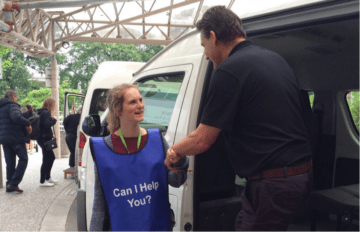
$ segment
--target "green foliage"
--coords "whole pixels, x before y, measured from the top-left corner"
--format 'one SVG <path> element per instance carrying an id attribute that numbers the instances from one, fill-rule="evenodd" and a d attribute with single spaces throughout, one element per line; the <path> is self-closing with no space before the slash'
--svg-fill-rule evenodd
<path id="1" fill-rule="evenodd" d="M 74 42 L 70 50 L 67 55 L 57 53 L 55 57 L 59 66 L 61 67 L 59 75 L 60 77 L 60 86 L 59 91 L 60 111 L 63 111 L 63 107 L 65 88 L 67 92 L 79 93 L 77 88 L 80 81 L 82 89 L 86 91 L 91 78 L 100 64 L 105 61 L 125 61 L 146 62 L 163 49 L 163 46 L 155 45 L 135 45 L 131 44 L 127 45 L 123 44 L 90 43 Z M 43 84 L 36 81 L 28 80 L 33 76 L 28 72 L 26 67 L 29 67 L 41 74 L 45 74 L 46 67 L 51 67 L 51 57 L 47 58 L 37 58 L 26 56 L 22 53 L 15 51 L 0 45 L 0 57 L 2 57 L 3 75 L 3 79 L 0 83 L 0 97 L 4 95 L 5 91 L 9 89 L 15 90 L 19 96 L 19 105 L 31 104 L 36 109 L 41 107 L 45 98 L 51 96 L 51 89 L 45 88 Z M 71 105 L 73 100 L 69 98 L 69 105 Z M 67 57 L 71 57 L 69 62 Z"/>
<path id="2" fill-rule="evenodd" d="M 33 90 L 38 88 L 38 85 L 35 83 L 30 84 L 28 79 L 32 77 L 30 73 L 28 72 L 24 63 L 24 54 L 16 51 L 11 50 L 11 51 L 3 56 L 3 65 L 5 65 L 5 69 L 3 69 L 3 79 L 0 84 L 0 96 L 4 96 L 5 91 L 11 89 L 17 92 L 19 96 L 19 99 L 26 97 L 27 93 Z"/>
<path id="3" fill-rule="evenodd" d="M 146 62 L 164 48 L 158 45 L 138 45 L 130 44 L 98 43 L 92 43 L 74 42 L 69 52 L 72 59 L 64 70 L 64 80 L 69 80 L 71 89 L 77 89 L 78 82 L 81 82 L 81 88 L 86 91 L 91 78 L 101 63 L 105 61 L 123 61 Z"/>
<path id="4" fill-rule="evenodd" d="M 314 96 L 315 96 L 313 92 L 308 92 L 309 96 L 310 103 L 311 105 L 311 109 L 313 106 Z"/>
<path id="5" fill-rule="evenodd" d="M 43 102 L 46 98 L 51 96 L 51 88 L 41 87 L 40 89 L 36 90 L 33 91 L 28 94 L 27 97 L 19 101 L 19 105 L 24 105 L 28 104 L 32 105 L 34 109 L 38 109 L 42 107 Z M 64 104 L 64 96 L 65 92 L 79 93 L 79 91 L 77 90 L 72 90 L 64 89 L 64 85 L 60 85 L 59 92 L 59 103 L 60 111 L 63 112 Z M 69 105 L 73 103 L 71 102 L 70 101 Z"/>
<path id="6" fill-rule="evenodd" d="M 354 123 L 358 131 L 359 131 L 359 91 L 355 91 L 351 92 L 351 98 L 352 99 L 348 100 L 349 107 L 352 117 L 354 121 Z"/>

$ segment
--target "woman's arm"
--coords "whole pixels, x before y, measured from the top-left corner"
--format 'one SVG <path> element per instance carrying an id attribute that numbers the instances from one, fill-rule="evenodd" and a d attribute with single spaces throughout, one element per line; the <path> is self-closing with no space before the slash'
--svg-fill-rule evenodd
<path id="1" fill-rule="evenodd" d="M 70 122 L 69 117 L 71 115 L 69 115 L 64 119 L 63 124 L 64 127 L 66 134 L 68 130 L 68 123 Z"/>
<path id="2" fill-rule="evenodd" d="M 105 218 L 106 216 L 106 204 L 105 197 L 103 193 L 100 181 L 100 179 L 96 164 L 94 164 L 95 183 L 94 186 L 94 198 L 92 215 L 90 223 L 90 227 L 89 231 L 103 231 Z"/>
<path id="3" fill-rule="evenodd" d="M 44 120 L 43 124 L 45 128 L 50 128 L 54 125 L 55 125 L 57 120 L 56 119 L 52 119 L 51 116 L 50 112 L 46 112 L 43 118 Z"/>
<path id="4" fill-rule="evenodd" d="M 179 188 L 180 186 L 186 182 L 187 178 L 187 170 L 189 166 L 189 158 L 186 156 L 185 156 L 178 162 L 174 164 L 173 165 L 174 168 L 181 171 L 178 173 L 176 173 L 170 170 L 168 172 L 168 183 L 173 187 Z"/>

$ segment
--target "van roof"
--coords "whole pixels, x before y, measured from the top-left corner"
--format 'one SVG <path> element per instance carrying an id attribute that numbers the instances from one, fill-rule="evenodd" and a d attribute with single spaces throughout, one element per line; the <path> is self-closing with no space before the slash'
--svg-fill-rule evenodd
<path id="1" fill-rule="evenodd" d="M 146 63 L 142 68 L 137 71 L 134 75 L 135 77 L 139 73 L 145 71 L 155 68 L 160 67 L 173 66 L 173 60 L 180 58 L 186 60 L 186 57 L 197 55 L 201 55 L 204 53 L 204 49 L 200 43 L 200 33 L 195 29 L 193 29 L 187 33 L 174 41 L 157 54 Z"/>
<path id="2" fill-rule="evenodd" d="M 102 63 L 101 63 L 92 78 L 89 85 L 88 90 L 98 88 L 112 88 L 115 84 L 128 83 L 133 77 L 133 73 L 140 69 L 145 63 L 141 62 L 116 61 L 107 61 Z"/>

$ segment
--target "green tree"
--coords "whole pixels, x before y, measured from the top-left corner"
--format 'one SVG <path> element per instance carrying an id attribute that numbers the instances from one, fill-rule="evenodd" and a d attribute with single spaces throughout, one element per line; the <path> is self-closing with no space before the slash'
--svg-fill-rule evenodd
<path id="1" fill-rule="evenodd" d="M 13 50 L 9 50 L 11 51 L 3 56 L 3 66 L 5 60 L 5 69 L 3 69 L 3 79 L 0 83 L 0 96 L 4 96 L 5 91 L 9 89 L 15 90 L 18 94 L 20 99 L 25 98 L 27 94 L 31 91 L 35 89 L 39 89 L 41 85 L 40 83 L 36 83 L 36 81 L 28 81 L 32 76 L 27 70 L 24 61 L 25 59 L 24 54 Z"/>
<path id="2" fill-rule="evenodd" d="M 86 91 L 90 80 L 93 75 L 100 64 L 105 61 L 125 61 L 146 62 L 164 48 L 162 46 L 154 45 L 156 46 L 150 45 L 119 44 L 109 43 L 92 43 L 74 42 L 68 54 L 73 58 L 71 59 L 64 71 L 64 78 L 69 80 L 72 89 L 77 89 L 78 83 L 81 83 L 81 88 Z"/>
<path id="3" fill-rule="evenodd" d="M 47 67 L 51 67 L 51 61 L 52 57 L 51 56 L 47 58 L 38 58 L 27 56 L 25 60 L 25 65 L 31 68 L 37 72 L 41 74 L 45 74 L 46 68 Z M 65 54 L 56 53 L 55 57 L 57 61 L 58 66 L 66 66 L 68 63 L 67 59 Z M 62 69 L 60 68 L 59 76 L 60 78 L 60 83 L 61 83 L 65 80 L 67 76 L 65 72 L 64 73 L 64 68 Z"/>
<path id="4" fill-rule="evenodd" d="M 359 91 L 354 91 L 352 92 L 351 93 L 351 99 L 352 100 L 348 101 L 351 114 L 354 121 L 354 123 L 358 131 L 359 131 L 360 127 L 359 129 Z"/>
<path id="5" fill-rule="evenodd" d="M 34 109 L 38 109 L 42 107 L 43 102 L 46 98 L 51 96 L 51 89 L 49 88 L 43 87 L 39 89 L 31 91 L 27 96 L 27 97 L 19 101 L 19 105 L 24 105 L 28 104 L 32 105 Z M 62 85 L 60 85 L 59 90 L 59 107 L 61 112 L 63 112 L 64 98 L 64 96 L 65 92 L 80 93 L 78 90 L 72 90 L 66 89 L 66 84 Z M 68 103 L 72 105 L 72 102 Z"/>

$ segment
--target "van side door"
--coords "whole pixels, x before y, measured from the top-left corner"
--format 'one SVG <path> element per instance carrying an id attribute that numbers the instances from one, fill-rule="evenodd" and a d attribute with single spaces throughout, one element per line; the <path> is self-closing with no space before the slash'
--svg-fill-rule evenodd
<path id="1" fill-rule="evenodd" d="M 187 110 L 187 108 L 183 106 L 184 98 L 193 68 L 193 64 L 183 64 L 185 65 L 170 66 L 146 71 L 137 75 L 132 81 L 133 83 L 138 82 L 139 89 L 142 95 L 145 106 L 145 114 L 144 119 L 140 124 L 140 126 L 147 129 L 150 128 L 159 128 L 162 134 L 165 138 L 170 147 L 174 144 L 174 139 L 177 131 L 179 116 L 183 110 Z M 173 212 L 174 210 L 176 225 L 175 223 L 174 231 L 182 230 L 180 227 L 181 199 L 182 199 L 183 186 L 176 188 L 169 186 L 169 199 Z"/>

